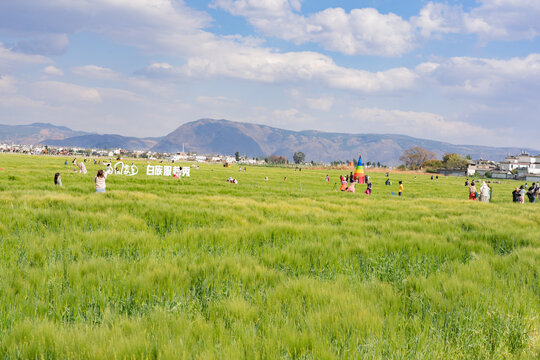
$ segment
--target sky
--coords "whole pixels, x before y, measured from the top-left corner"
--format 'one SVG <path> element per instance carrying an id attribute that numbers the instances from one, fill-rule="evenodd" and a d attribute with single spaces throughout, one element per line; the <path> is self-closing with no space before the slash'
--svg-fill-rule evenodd
<path id="1" fill-rule="evenodd" d="M 262 124 L 293 130 L 317 130 L 334 132 L 399 134 L 463 144 L 540 148 L 540 0 L 425 1 L 421 0 L 112 0 L 0 0 L 0 123 L 13 125 L 46 122 L 85 131 L 143 137 L 163 136 L 185 123 L 202 118 L 213 118 Z"/>

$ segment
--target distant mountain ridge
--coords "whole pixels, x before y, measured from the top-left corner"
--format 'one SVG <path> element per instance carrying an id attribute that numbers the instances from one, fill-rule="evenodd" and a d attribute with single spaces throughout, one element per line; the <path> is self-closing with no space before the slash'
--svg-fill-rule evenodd
<path id="1" fill-rule="evenodd" d="M 36 145 L 47 145 L 61 147 L 75 147 L 105 149 L 122 148 L 130 150 L 147 150 L 156 145 L 162 138 L 145 138 L 127 137 L 119 135 L 89 133 L 81 131 L 76 131 L 64 126 L 58 126 L 47 123 L 34 123 L 27 125 L 0 125 L 0 143 L 7 143 Z"/>
<path id="2" fill-rule="evenodd" d="M 63 147 L 75 147 L 104 149 L 121 148 L 129 150 L 150 150 L 158 152 L 176 153 L 182 151 L 204 154 L 215 154 L 232 155 L 236 152 L 251 157 L 267 156 L 275 154 L 292 159 L 294 152 L 301 151 L 305 153 L 307 161 L 326 162 L 337 160 L 351 160 L 361 153 L 365 161 L 378 162 L 389 165 L 396 165 L 400 163 L 399 159 L 404 150 L 417 146 L 428 149 L 440 157 L 445 153 L 457 153 L 463 155 L 470 155 L 476 159 L 502 160 L 507 154 L 515 154 L 525 151 L 536 155 L 540 151 L 528 148 L 479 146 L 473 145 L 455 145 L 444 142 L 415 138 L 403 135 L 383 134 L 358 134 L 330 133 L 311 130 L 301 131 L 286 130 L 258 124 L 236 122 L 227 120 L 203 119 L 186 123 L 164 137 L 150 138 L 124 137 L 120 135 L 88 133 L 50 124 L 38 123 L 27 125 L 0 125 L 0 143 L 39 144 Z"/>
<path id="3" fill-rule="evenodd" d="M 80 131 L 75 131 L 66 127 L 43 123 L 35 123 L 27 125 L 4 125 L 0 124 L 0 142 L 6 143 L 25 144 L 34 145 L 46 140 L 61 140 L 66 138 L 88 134 L 88 133 Z"/>
<path id="4" fill-rule="evenodd" d="M 203 119 L 192 122 L 185 123 L 163 138 L 152 150 L 159 152 L 179 152 L 184 146 L 185 152 L 233 154 L 237 151 L 241 154 L 253 157 L 270 155 L 275 154 L 284 156 L 291 160 L 294 152 L 301 151 L 305 153 L 307 160 L 313 160 L 319 162 L 328 162 L 336 160 L 351 160 L 361 153 L 365 161 L 379 162 L 389 165 L 396 165 L 400 163 L 399 159 L 403 151 L 414 146 L 419 146 L 429 150 L 441 157 L 445 153 L 458 153 L 462 155 L 470 155 L 476 159 L 502 160 L 506 155 L 520 153 L 522 150 L 538 154 L 538 150 L 509 147 L 494 147 L 470 145 L 455 145 L 444 142 L 415 138 L 403 135 L 383 134 L 358 134 L 330 133 L 311 130 L 303 131 L 291 131 L 258 124 L 236 122 L 225 120 Z"/>

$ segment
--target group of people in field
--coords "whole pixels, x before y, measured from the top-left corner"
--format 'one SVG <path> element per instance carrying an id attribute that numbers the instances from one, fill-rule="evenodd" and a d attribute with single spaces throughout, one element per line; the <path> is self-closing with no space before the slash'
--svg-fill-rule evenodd
<path id="1" fill-rule="evenodd" d="M 483 181 L 478 188 L 476 181 L 467 179 L 465 183 L 469 191 L 469 199 L 474 201 L 489 202 L 493 199 L 493 189 L 489 182 Z M 513 202 L 520 203 L 524 203 L 527 197 L 530 203 L 540 202 L 540 183 L 533 183 L 530 187 L 526 184 L 516 187 L 512 194 Z M 346 192 L 356 192 L 356 187 L 359 183 L 359 179 L 354 177 L 352 173 L 340 176 L 340 190 Z M 106 193 L 106 180 L 108 171 L 99 169 L 94 179 L 94 187 L 96 193 Z M 365 195 L 371 195 L 373 191 L 373 185 L 370 180 L 370 176 L 364 175 L 364 182 L 366 185 Z M 85 165 L 86 159 L 82 162 L 78 163 L 76 157 L 72 162 L 73 165 L 77 166 L 81 174 L 86 174 L 87 170 Z M 54 178 L 54 185 L 62 187 L 61 173 L 55 173 Z M 399 181 L 398 196 L 402 196 L 404 188 L 402 181 Z M 388 173 L 385 174 L 387 178 L 385 182 L 385 186 L 392 186 Z M 235 178 L 229 177 L 226 181 L 235 184 L 239 184 Z M 330 182 L 330 177 L 326 174 L 326 183 Z M 107 170 L 111 167 L 110 161 L 107 165 Z M 269 181 L 266 176 L 265 181 Z M 96 164 L 96 159 L 93 163 Z M 68 165 L 66 160 L 65 165 Z"/>
<path id="2" fill-rule="evenodd" d="M 540 202 L 540 183 L 533 183 L 529 188 L 526 182 L 525 184 L 515 188 L 515 189 L 512 193 L 513 202 L 520 203 L 525 203 L 525 198 L 527 197 L 530 203 Z"/>
<path id="3" fill-rule="evenodd" d="M 475 181 L 473 179 L 469 184 L 469 180 L 467 179 L 464 186 L 468 186 L 469 192 L 469 199 L 475 201 L 477 200 L 481 202 L 489 202 L 492 198 L 492 187 L 483 180 L 480 188 L 477 188 Z"/>
<path id="4" fill-rule="evenodd" d="M 540 202 L 540 183 L 534 183 L 529 187 L 527 183 L 525 184 L 515 188 L 512 192 L 512 200 L 516 203 L 525 203 L 526 197 L 530 203 Z M 469 184 L 468 178 L 465 183 L 469 190 L 469 200 L 477 200 L 483 202 L 490 202 L 493 198 L 493 189 L 490 183 L 483 180 L 479 189 L 473 179 Z"/>
<path id="5" fill-rule="evenodd" d="M 359 183 L 359 178 L 355 178 L 352 172 L 350 174 L 342 175 L 340 177 L 340 191 L 349 192 L 356 192 L 356 187 Z M 364 182 L 366 185 L 366 190 L 363 192 L 367 195 L 371 195 L 373 191 L 373 185 L 368 175 L 364 175 Z M 404 188 L 403 186 L 403 182 L 399 180 L 398 195 L 402 196 Z M 327 183 L 330 182 L 330 178 L 328 174 L 327 174 L 325 179 Z M 388 187 L 391 184 L 388 178 L 385 183 Z M 335 188 L 337 185 L 335 183 Z M 393 196 L 395 194 L 392 192 Z"/>
<path id="6" fill-rule="evenodd" d="M 107 172 L 101 169 L 99 169 L 94 179 L 94 187 L 96 193 L 106 193 L 106 184 Z M 87 174 L 87 170 L 85 165 L 86 159 L 78 164 L 76 157 L 72 162 L 72 164 L 78 167 L 81 174 Z M 57 172 L 54 176 L 54 184 L 57 186 L 62 187 L 62 183 L 61 174 Z M 67 159 L 64 164 L 67 165 Z M 96 164 L 96 160 L 94 160 L 94 164 Z M 108 165 L 110 166 L 110 162 Z"/>

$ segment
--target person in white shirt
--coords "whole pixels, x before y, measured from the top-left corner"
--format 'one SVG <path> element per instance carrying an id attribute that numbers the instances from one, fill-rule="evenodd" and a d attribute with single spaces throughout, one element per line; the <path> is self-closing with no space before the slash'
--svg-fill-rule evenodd
<path id="1" fill-rule="evenodd" d="M 95 192 L 98 193 L 105 193 L 106 189 L 106 183 L 107 173 L 100 169 L 97 173 L 96 177 L 94 178 L 95 186 Z"/>

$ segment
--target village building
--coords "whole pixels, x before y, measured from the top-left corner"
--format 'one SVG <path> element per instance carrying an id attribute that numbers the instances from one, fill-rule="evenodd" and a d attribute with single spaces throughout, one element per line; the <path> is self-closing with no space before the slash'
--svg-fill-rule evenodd
<path id="1" fill-rule="evenodd" d="M 512 172 L 513 170 L 524 172 L 526 176 L 527 174 L 536 175 L 540 175 L 540 155 L 532 156 L 526 153 L 523 153 L 516 156 L 507 156 L 504 161 L 499 164 L 499 169 Z"/>

